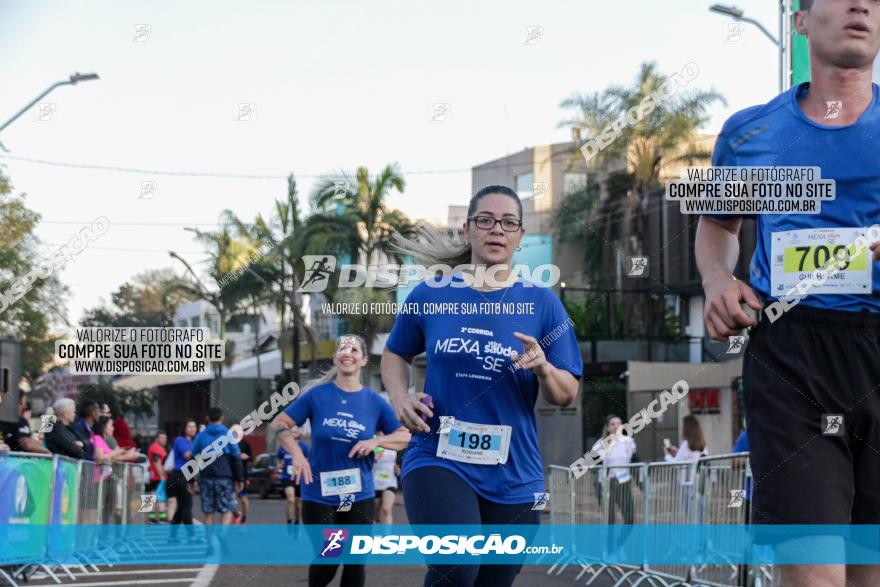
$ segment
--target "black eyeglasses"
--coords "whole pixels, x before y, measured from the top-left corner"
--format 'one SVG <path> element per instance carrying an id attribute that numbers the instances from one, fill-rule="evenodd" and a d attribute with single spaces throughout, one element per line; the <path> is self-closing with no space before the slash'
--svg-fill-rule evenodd
<path id="1" fill-rule="evenodd" d="M 502 230 L 508 232 L 514 232 L 519 230 L 523 224 L 519 219 L 506 218 L 499 220 L 489 216 L 474 216 L 467 219 L 474 222 L 477 227 L 484 230 L 492 230 L 497 224 L 501 224 Z"/>

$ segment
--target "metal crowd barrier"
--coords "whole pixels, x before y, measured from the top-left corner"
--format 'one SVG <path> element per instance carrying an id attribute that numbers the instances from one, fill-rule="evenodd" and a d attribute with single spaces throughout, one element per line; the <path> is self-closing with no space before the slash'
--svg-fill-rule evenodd
<path id="1" fill-rule="evenodd" d="M 602 498 L 603 502 L 602 521 L 610 526 L 621 525 L 620 531 L 612 531 L 609 536 L 611 541 L 606 550 L 610 555 L 619 552 L 627 542 L 633 525 L 643 525 L 647 523 L 646 514 L 648 507 L 646 502 L 648 495 L 646 491 L 646 466 L 642 464 L 630 464 L 625 466 L 603 467 L 600 474 L 602 481 Z M 616 571 L 621 574 L 618 583 L 643 575 L 642 566 L 629 564 L 617 564 L 608 566 L 605 572 L 613 576 Z"/>
<path id="2" fill-rule="evenodd" d="M 646 524 L 662 527 L 669 525 L 684 525 L 697 523 L 695 482 L 697 462 L 661 462 L 647 464 L 648 486 L 647 509 L 649 513 Z M 689 566 L 684 564 L 644 564 L 644 571 L 650 575 L 667 579 L 680 584 L 688 581 Z M 666 532 L 655 534 L 658 543 L 668 546 L 666 553 L 670 559 L 677 558 L 686 553 L 680 552 L 681 542 L 675 539 L 675 531 L 671 528 Z M 655 545 L 647 545 L 650 550 Z"/>
<path id="3" fill-rule="evenodd" d="M 574 514 L 575 509 L 574 498 L 575 494 L 572 484 L 575 480 L 569 468 L 551 465 L 548 478 L 548 500 L 550 512 L 551 535 L 555 544 L 565 544 L 564 556 L 555 562 L 550 572 L 559 568 L 558 574 L 562 572 L 573 559 L 574 553 L 574 545 L 573 536 L 566 536 L 560 535 L 554 530 L 554 526 L 563 526 L 569 524 Z M 542 555 L 540 562 L 546 555 Z"/>
<path id="4" fill-rule="evenodd" d="M 744 525 L 749 523 L 749 500 L 746 493 L 751 481 L 746 457 L 730 454 L 701 458 L 697 471 L 699 519 L 701 524 L 720 525 Z M 702 565 L 693 569 L 692 577 L 694 581 L 702 585 L 721 587 L 747 585 L 747 566 L 731 563 L 724 565 Z M 707 551 L 722 558 L 733 558 L 741 553 L 721 551 L 709 541 L 701 542 Z"/>
<path id="5" fill-rule="evenodd" d="M 87 461 L 79 461 L 56 455 L 13 452 L 0 456 L 0 501 L 13 504 L 11 508 L 0 508 L 3 518 L 0 523 L 12 528 L 16 523 L 46 528 L 44 540 L 33 540 L 32 530 L 26 548 L 16 547 L 17 553 L 27 552 L 14 558 L 0 551 L 0 578 L 17 587 L 16 578 L 20 577 L 26 580 L 37 571 L 42 571 L 57 584 L 61 582 L 56 573 L 60 572 L 75 580 L 71 569 L 77 569 L 84 574 L 99 572 L 99 564 L 112 565 L 119 552 L 141 548 L 129 540 L 122 540 L 121 526 L 143 523 L 143 518 L 135 516 L 145 492 L 144 465 L 137 463 L 98 464 Z"/>
<path id="6" fill-rule="evenodd" d="M 620 515 L 621 520 L 632 518 L 643 509 L 627 500 L 627 493 L 622 484 L 617 481 L 611 483 L 609 479 L 609 468 L 599 466 L 588 466 L 583 474 L 576 478 L 567 468 L 559 467 L 570 475 L 569 487 L 571 492 L 570 497 L 559 496 L 555 502 L 551 499 L 551 510 L 560 503 L 568 504 L 566 517 L 558 516 L 564 524 L 575 525 L 598 525 L 607 524 L 610 517 Z M 579 580 L 588 574 L 587 586 L 605 573 L 618 581 L 628 574 L 634 567 L 618 564 L 607 564 L 604 560 L 578 551 L 573 537 L 567 541 L 567 556 L 548 569 L 548 575 L 554 572 L 559 575 L 571 564 L 577 564 L 581 569 L 574 580 Z M 625 472 L 630 475 L 630 480 L 634 485 L 633 476 L 638 480 L 644 476 L 639 470 L 640 465 L 631 465 L 621 468 L 614 468 L 615 474 Z M 627 538 L 622 534 L 610 536 L 610 542 L 606 547 L 606 552 L 612 552 L 623 543 L 615 542 Z M 561 472 L 555 474 L 560 477 Z"/>
<path id="7" fill-rule="evenodd" d="M 588 585 L 604 574 L 615 580 L 615 586 L 628 585 L 632 587 L 644 582 L 651 585 L 680 586 L 731 587 L 773 584 L 773 566 L 751 567 L 733 562 L 741 553 L 726 551 L 706 538 L 700 541 L 701 549 L 715 559 L 731 559 L 729 564 L 693 565 L 676 562 L 694 553 L 684 552 L 687 542 L 676 539 L 674 526 L 693 525 L 698 531 L 704 525 L 744 525 L 750 522 L 751 475 L 748 464 L 748 453 L 735 453 L 701 458 L 694 462 L 670 462 L 638 463 L 622 466 L 589 466 L 581 477 L 576 478 L 568 467 L 551 465 L 548 480 L 550 495 L 549 503 L 551 524 L 569 525 L 604 524 L 611 528 L 602 559 L 578 553 L 573 535 L 563 543 L 569 551 L 546 571 L 560 575 L 570 564 L 580 565 L 580 571 L 574 580 L 579 581 L 589 572 Z M 669 562 L 645 561 L 641 565 L 607 563 L 628 542 L 631 525 L 649 525 L 654 527 L 647 539 L 657 543 L 643 545 L 647 552 L 666 552 Z M 664 535 L 664 526 L 669 526 L 668 535 Z"/>

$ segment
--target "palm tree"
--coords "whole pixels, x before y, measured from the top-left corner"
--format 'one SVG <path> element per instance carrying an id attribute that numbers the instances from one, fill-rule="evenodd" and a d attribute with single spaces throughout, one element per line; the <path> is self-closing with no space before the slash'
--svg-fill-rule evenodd
<path id="1" fill-rule="evenodd" d="M 352 263 L 367 263 L 381 261 L 380 257 L 400 262 L 400 257 L 391 244 L 391 237 L 396 231 L 410 238 L 416 234 L 416 225 L 398 210 L 389 209 L 386 200 L 393 189 L 403 194 L 406 184 L 396 164 L 389 164 L 371 181 L 367 167 L 358 167 L 354 175 L 343 172 L 341 177 L 327 176 L 318 181 L 310 200 L 316 212 L 308 221 L 307 235 L 316 248 L 346 254 Z"/>
<path id="2" fill-rule="evenodd" d="M 623 184 L 631 184 L 624 194 L 617 193 L 614 201 L 592 206 L 594 226 L 587 228 L 606 234 L 608 224 L 617 225 L 620 234 L 616 240 L 624 255 L 630 255 L 639 248 L 639 238 L 647 193 L 660 185 L 660 173 L 669 166 L 682 163 L 693 164 L 711 157 L 711 153 L 693 146 L 697 131 L 708 119 L 707 109 L 717 101 L 725 103 L 721 95 L 714 91 L 695 91 L 653 102 L 654 108 L 633 125 L 624 125 L 618 138 L 595 156 L 597 163 L 625 162 L 629 180 L 623 179 Z M 655 63 L 644 63 L 633 87 L 612 86 L 600 93 L 576 94 L 562 101 L 560 107 L 574 111 L 573 116 L 561 122 L 559 126 L 571 126 L 576 134 L 588 140 L 596 137 L 610 124 L 633 108 L 637 109 L 670 78 L 658 72 Z M 619 188 L 621 178 L 615 179 Z"/>
<path id="3" fill-rule="evenodd" d="M 244 243 L 235 240 L 226 228 L 214 233 L 201 231 L 195 228 L 185 228 L 195 234 L 197 239 L 206 245 L 208 257 L 205 263 L 212 288 L 206 287 L 190 264 L 177 253 L 170 251 L 169 255 L 182 263 L 185 268 L 185 276 L 175 283 L 170 284 L 165 291 L 165 297 L 176 291 L 182 292 L 195 298 L 205 300 L 217 311 L 219 319 L 219 338 L 225 340 L 227 320 L 240 309 L 243 296 L 241 290 L 235 287 L 226 287 L 224 279 L 247 261 L 248 248 Z M 220 400 L 223 362 L 216 362 L 215 367 L 215 388 L 211 405 L 216 405 Z M 226 363 L 231 363 L 231 351 L 227 344 Z"/>
<path id="4" fill-rule="evenodd" d="M 307 251 L 308 242 L 304 230 L 305 223 L 300 212 L 296 182 L 293 173 L 288 178 L 287 198 L 275 200 L 275 210 L 268 221 L 259 213 L 253 224 L 245 223 L 228 210 L 224 212 L 224 221 L 239 237 L 249 242 L 252 247 L 269 251 L 261 257 L 260 261 L 248 268 L 254 275 L 265 282 L 268 295 L 275 303 L 280 315 L 282 369 L 286 362 L 283 341 L 289 340 L 292 348 L 292 371 L 287 378 L 300 384 L 300 336 L 304 335 L 309 346 L 311 359 L 314 367 L 317 351 L 317 337 L 314 331 L 306 325 L 302 310 L 302 295 L 297 291 L 300 286 L 300 275 L 304 270 L 302 266 L 302 257 Z M 290 336 L 285 335 L 288 307 L 291 315 Z"/>
<path id="5" fill-rule="evenodd" d="M 372 180 L 367 167 L 358 167 L 354 174 L 343 172 L 338 176 L 326 176 L 318 181 L 311 197 L 311 203 L 316 212 L 309 219 L 305 233 L 312 250 L 349 257 L 350 263 L 377 264 L 389 261 L 399 263 L 403 260 L 392 244 L 391 237 L 396 232 L 412 239 L 416 234 L 418 226 L 398 210 L 389 208 L 386 201 L 392 191 L 403 193 L 406 183 L 396 164 L 388 164 Z M 369 349 L 377 332 L 389 324 L 390 317 L 352 316 L 352 326 L 362 333 Z M 373 288 L 358 288 L 341 295 L 346 301 L 371 302 L 389 301 L 389 291 Z"/>
<path id="6" fill-rule="evenodd" d="M 255 383 L 255 389 L 258 399 L 262 399 L 262 372 L 260 346 L 261 324 L 266 322 L 260 309 L 264 303 L 273 299 L 275 295 L 272 286 L 272 266 L 265 263 L 264 258 L 258 242 L 250 242 L 249 264 L 239 269 L 240 274 L 235 282 L 235 286 L 246 300 L 249 307 L 248 317 L 253 320 L 254 336 L 253 354 L 256 361 L 257 377 Z"/>
<path id="7" fill-rule="evenodd" d="M 595 186 L 589 186 L 567 196 L 553 218 L 556 234 L 562 240 L 583 242 L 585 253 L 585 271 L 591 284 L 603 287 L 618 287 L 620 258 L 641 253 L 649 192 L 660 186 L 660 176 L 675 165 L 692 165 L 710 158 L 712 153 L 695 146 L 698 129 L 707 121 L 707 109 L 717 101 L 725 102 L 715 91 L 694 91 L 648 102 L 669 78 L 658 71 L 655 63 L 642 64 L 634 86 L 615 86 L 590 94 L 574 94 L 559 105 L 574 112 L 559 125 L 572 127 L 574 136 L 589 140 L 597 138 L 605 128 L 634 109 L 645 114 L 637 123 L 623 125 L 617 138 L 595 155 L 595 162 L 614 168 L 616 164 L 624 168 L 610 174 L 605 185 L 605 198 Z M 640 323 L 648 301 L 629 298 L 624 303 L 624 311 Z M 639 108 L 650 103 L 653 109 Z M 582 222 L 571 222 L 580 216 Z"/>
<path id="8" fill-rule="evenodd" d="M 560 242 L 573 243 L 583 251 L 584 273 L 593 287 L 616 287 L 615 273 L 612 269 L 617 261 L 616 257 L 623 234 L 622 217 L 619 210 L 633 188 L 633 176 L 625 171 L 619 171 L 610 174 L 604 184 L 605 197 L 603 197 L 598 183 L 592 182 L 565 195 L 560 205 L 553 213 L 552 226 L 555 233 Z"/>

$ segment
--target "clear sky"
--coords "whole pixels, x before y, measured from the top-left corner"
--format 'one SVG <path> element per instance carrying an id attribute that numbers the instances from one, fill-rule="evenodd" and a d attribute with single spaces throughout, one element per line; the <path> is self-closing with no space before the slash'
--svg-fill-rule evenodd
<path id="1" fill-rule="evenodd" d="M 728 19 L 708 11 L 711 0 L 530 1 L 360 2 L 92 1 L 0 0 L 0 121 L 4 121 L 51 84 L 75 72 L 97 72 L 102 80 L 58 88 L 46 99 L 52 120 L 40 120 L 37 106 L 0 134 L 9 156 L 57 162 L 141 169 L 136 173 L 54 166 L 0 157 L 17 190 L 43 218 L 37 234 L 48 243 L 61 244 L 100 215 L 110 219 L 111 229 L 62 272 L 61 278 L 71 289 L 68 317 L 77 324 L 82 313 L 139 271 L 170 266 L 169 248 L 196 262 L 204 255 L 183 226 L 215 227 L 222 210 L 229 208 L 246 220 L 270 212 L 273 199 L 286 195 L 286 173 L 296 173 L 304 200 L 316 175 L 364 165 L 374 172 L 389 162 L 398 162 L 407 180 L 407 190 L 389 201 L 412 217 L 442 222 L 448 205 L 466 203 L 471 190 L 470 167 L 530 146 L 569 140 L 569 131 L 556 126 L 565 115 L 558 103 L 573 92 L 595 92 L 614 84 L 631 84 L 642 62 L 655 61 L 667 75 L 694 61 L 701 71 L 693 86 L 720 91 L 728 103 L 714 109 L 706 131 L 717 132 L 726 117 L 738 109 L 769 100 L 777 91 L 777 48 L 754 27 L 746 26 L 739 42 L 729 42 Z M 776 33 L 776 0 L 740 0 L 737 5 Z M 271 179 L 253 179 L 160 175 L 151 171 L 262 175 Z M 435 103 L 449 104 L 446 120 L 430 120 Z M 235 120 L 240 103 L 254 105 L 250 120 Z M 142 182 L 156 182 L 152 198 L 141 198 Z M 528 27 L 541 27 L 536 42 L 528 42 Z"/>

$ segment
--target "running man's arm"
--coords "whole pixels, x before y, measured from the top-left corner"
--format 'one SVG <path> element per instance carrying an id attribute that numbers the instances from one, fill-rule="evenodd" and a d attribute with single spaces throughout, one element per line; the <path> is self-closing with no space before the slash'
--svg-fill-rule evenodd
<path id="1" fill-rule="evenodd" d="M 696 236 L 695 247 L 696 263 L 704 283 L 713 279 L 725 279 L 729 281 L 739 256 L 739 242 L 738 237 L 742 223 L 742 218 L 733 218 L 729 220 L 721 220 L 705 216 L 700 216 Z"/>
<path id="2" fill-rule="evenodd" d="M 698 225 L 695 244 L 695 256 L 698 269 L 702 277 L 705 296 L 704 322 L 711 339 L 724 340 L 730 336 L 738 334 L 742 328 L 756 325 L 756 321 L 744 312 L 740 304 L 744 302 L 757 312 L 762 309 L 761 303 L 750 287 L 733 276 L 733 270 L 739 256 L 739 245 L 738 236 L 743 219 L 719 220 L 706 216 L 701 216 Z"/>

